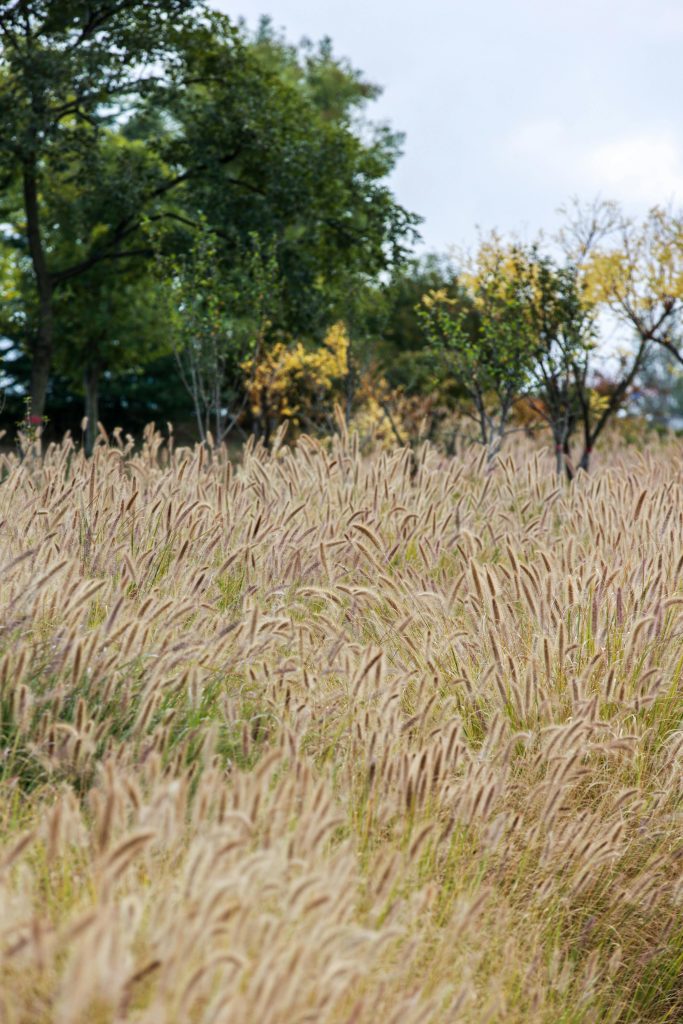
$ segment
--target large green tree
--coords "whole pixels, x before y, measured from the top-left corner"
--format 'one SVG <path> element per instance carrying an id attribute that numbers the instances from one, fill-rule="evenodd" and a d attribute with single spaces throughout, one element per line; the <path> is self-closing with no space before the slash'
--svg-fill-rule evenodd
<path id="1" fill-rule="evenodd" d="M 213 49 L 206 44 L 193 58 L 203 81 L 212 81 L 211 87 L 196 86 L 178 95 L 173 114 L 181 130 L 176 145 L 203 153 L 204 173 L 189 180 L 185 196 L 191 208 L 201 210 L 211 228 L 224 243 L 226 255 L 239 257 L 248 239 L 257 236 L 266 247 L 274 244 L 283 285 L 282 317 L 277 326 L 289 332 L 322 336 L 332 322 L 348 312 L 348 298 L 360 281 L 371 280 L 403 259 L 414 237 L 417 219 L 398 204 L 385 180 L 400 155 L 401 137 L 384 126 L 372 126 L 364 117 L 365 107 L 379 92 L 346 62 L 335 59 L 328 41 L 318 47 L 290 48 L 264 24 L 254 40 L 246 42 L 240 61 L 231 54 L 229 68 L 219 39 Z M 221 155 L 225 148 L 237 154 L 226 174 Z"/>
<path id="2" fill-rule="evenodd" d="M 22 240 L 31 265 L 37 310 L 36 329 L 31 341 L 31 396 L 34 415 L 42 416 L 55 342 L 55 293 L 58 288 L 103 260 L 117 260 L 129 249 L 141 203 L 159 193 L 164 183 L 145 173 L 141 179 L 127 162 L 117 183 L 118 215 L 107 224 L 84 223 L 77 254 L 66 264 L 53 260 L 54 245 L 47 237 L 59 231 L 59 225 L 46 217 L 45 190 L 54 184 L 54 178 L 78 171 L 77 187 L 90 192 L 103 186 L 97 179 L 100 141 L 108 124 L 123 116 L 126 110 L 167 86 L 159 67 L 172 66 L 194 5 L 190 0 L 125 0 L 84 3 L 80 0 L 16 0 L 0 3 L 0 132 L 3 142 L 0 154 L 0 186 L 19 203 L 14 212 L 12 238 Z"/>
<path id="3" fill-rule="evenodd" d="M 79 280 L 91 281 L 96 267 L 98 295 L 119 288 L 133 261 L 149 260 L 153 253 L 144 225 L 161 220 L 167 227 L 165 242 L 170 251 L 188 251 L 197 225 L 206 221 L 222 245 L 219 262 L 227 268 L 251 236 L 275 246 L 283 281 L 282 329 L 321 332 L 336 315 L 346 289 L 355 278 L 376 275 L 401 256 L 416 220 L 396 203 L 384 180 L 399 153 L 399 139 L 386 130 L 362 130 L 355 115 L 374 92 L 354 70 L 334 58 L 328 45 L 300 54 L 263 30 L 254 41 L 225 17 L 192 0 L 70 2 L 66 0 L 19 0 L 0 4 L 0 124 L 4 145 L 0 160 L 0 204 L 6 244 L 14 246 L 31 283 L 25 344 L 31 355 L 31 396 L 34 415 L 42 417 L 55 348 L 71 344 L 56 320 L 59 294 Z"/>

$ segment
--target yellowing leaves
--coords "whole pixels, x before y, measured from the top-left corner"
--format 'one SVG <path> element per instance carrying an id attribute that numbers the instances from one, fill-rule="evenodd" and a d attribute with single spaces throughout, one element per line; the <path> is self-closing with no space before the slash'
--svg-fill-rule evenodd
<path id="1" fill-rule="evenodd" d="M 583 283 L 586 300 L 606 306 L 635 328 L 639 335 L 656 337 L 660 329 L 668 330 L 671 319 L 679 314 L 683 305 L 683 218 L 663 207 L 654 207 L 640 224 L 621 216 L 618 226 L 587 251 L 583 266 Z"/>
<path id="2" fill-rule="evenodd" d="M 608 407 L 610 403 L 610 396 L 602 393 L 594 389 L 590 389 L 588 393 L 588 402 L 590 411 L 594 417 L 599 417 Z"/>
<path id="3" fill-rule="evenodd" d="M 422 296 L 421 303 L 429 311 L 439 304 L 451 306 L 455 305 L 456 300 L 449 296 L 445 288 L 434 289 Z"/>
<path id="4" fill-rule="evenodd" d="M 316 348 L 306 348 L 300 341 L 291 346 L 280 341 L 271 347 L 256 364 L 252 359 L 243 362 L 242 368 L 247 377 L 246 388 L 253 415 L 273 415 L 297 423 L 302 415 L 309 416 L 316 405 L 322 402 L 327 406 L 334 402 L 339 387 L 348 373 L 348 359 L 349 339 L 344 323 L 337 323 L 328 332 L 323 344 Z"/>
<path id="5" fill-rule="evenodd" d="M 609 304 L 614 296 L 624 293 L 628 285 L 629 276 L 631 272 L 624 254 L 617 252 L 598 252 L 591 255 L 585 266 L 583 280 L 584 296 L 588 302 Z"/>

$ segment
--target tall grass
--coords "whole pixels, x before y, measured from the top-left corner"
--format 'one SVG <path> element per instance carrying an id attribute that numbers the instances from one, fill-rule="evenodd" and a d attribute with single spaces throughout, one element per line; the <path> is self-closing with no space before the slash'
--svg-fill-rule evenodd
<path id="1" fill-rule="evenodd" d="M 355 439 L 340 435 L 327 448 L 306 437 L 268 453 L 248 445 L 238 468 L 199 449 L 178 449 L 149 430 L 141 452 L 117 439 L 86 460 L 70 443 L 2 458 L 0 494 L 0 1020 L 9 1024 L 136 1022 L 143 1024 L 427 1024 L 431 1022 L 668 1022 L 683 1020 L 683 481 L 680 443 L 641 453 L 625 449 L 570 486 L 558 485 L 549 457 L 519 447 L 489 472 L 476 452 L 448 461 L 433 450 L 360 456 Z"/>

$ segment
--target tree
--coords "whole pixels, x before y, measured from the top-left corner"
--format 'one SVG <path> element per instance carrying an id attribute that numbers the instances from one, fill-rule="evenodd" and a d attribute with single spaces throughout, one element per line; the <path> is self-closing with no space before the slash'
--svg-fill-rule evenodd
<path id="1" fill-rule="evenodd" d="M 555 451 L 557 473 L 573 477 L 570 443 L 584 406 L 596 407 L 590 386 L 590 358 L 595 346 L 595 326 L 593 309 L 586 301 L 577 267 L 572 263 L 559 264 L 556 260 L 540 251 L 538 244 L 517 250 L 517 258 L 530 285 L 526 305 L 530 339 L 533 348 L 527 392 L 527 401 L 551 430 Z"/>
<path id="2" fill-rule="evenodd" d="M 683 358 L 683 216 L 665 207 L 653 207 L 641 223 L 625 216 L 615 202 L 585 208 L 575 204 L 573 217 L 564 233 L 565 241 L 580 249 L 587 287 L 593 301 L 601 303 L 640 340 L 660 346 L 683 365 Z"/>
<path id="3" fill-rule="evenodd" d="M 118 222 L 97 233 L 93 224 L 85 225 L 80 254 L 69 264 L 54 264 L 45 236 L 42 191 L 52 176 L 77 163 L 83 169 L 97 167 L 98 149 L 103 127 L 122 116 L 126 109 L 162 88 L 161 76 L 153 69 L 173 62 L 178 39 L 191 22 L 187 19 L 196 5 L 189 0 L 160 0 L 80 3 L 76 0 L 16 0 L 0 3 L 0 133 L 4 141 L 0 158 L 0 179 L 5 190 L 17 183 L 21 197 L 21 221 L 15 230 L 23 235 L 35 282 L 37 325 L 32 344 L 31 399 L 34 416 L 43 414 L 54 345 L 54 297 L 56 289 L 102 261 L 120 258 L 134 230 L 135 212 L 144 192 L 160 194 L 158 185 L 132 181 L 127 174 L 117 182 L 122 193 L 127 184 L 131 191 Z M 92 180 L 80 186 L 93 188 Z"/>
<path id="4" fill-rule="evenodd" d="M 257 237 L 253 236 L 238 262 L 227 271 L 220 266 L 218 242 L 215 235 L 204 225 L 197 235 L 189 252 L 178 258 L 159 257 L 162 285 L 167 291 L 168 315 L 173 347 L 181 379 L 193 403 L 199 435 L 203 443 L 222 444 L 238 422 L 247 405 L 250 390 L 243 380 L 243 368 L 248 359 L 255 368 L 260 359 L 279 301 L 278 267 L 273 252 L 264 252 Z"/>
<path id="5" fill-rule="evenodd" d="M 360 275 L 376 275 L 400 257 L 417 220 L 400 207 L 383 181 L 398 155 L 398 139 L 386 130 L 371 133 L 354 125 L 348 111 L 373 93 L 327 50 L 292 69 L 292 57 L 276 45 L 254 44 L 225 17 L 192 0 L 117 1 L 18 0 L 0 5 L 0 127 L 5 145 L 0 160 L 2 223 L 10 225 L 4 241 L 26 253 L 33 285 L 32 333 L 25 338 L 32 357 L 31 392 L 34 415 L 42 416 L 55 345 L 68 345 L 68 338 L 55 336 L 55 297 L 65 286 L 98 266 L 112 278 L 131 260 L 150 260 L 154 254 L 142 226 L 150 221 L 174 224 L 177 230 L 169 245 L 176 254 L 189 250 L 192 232 L 206 219 L 220 243 L 222 266 L 237 260 L 249 238 L 257 234 L 267 246 L 275 243 L 284 286 L 282 329 L 304 328 L 321 333 L 335 319 L 346 285 Z M 64 211 L 75 203 L 79 221 Z"/>
<path id="6" fill-rule="evenodd" d="M 415 239 L 418 219 L 398 205 L 385 181 L 400 155 L 400 136 L 383 126 L 375 127 L 361 117 L 364 106 L 379 92 L 347 64 L 334 58 L 328 42 L 316 50 L 291 48 L 263 26 L 255 41 L 245 46 L 243 62 L 232 61 L 229 74 L 218 54 L 206 49 L 196 57 L 204 78 L 213 78 L 211 89 L 189 89 L 173 108 L 185 146 L 202 150 L 207 172 L 187 183 L 188 205 L 201 211 L 224 247 L 239 250 L 256 234 L 264 245 L 275 244 L 282 285 L 282 303 L 276 327 L 294 336 L 306 335 L 321 340 L 330 325 L 348 313 L 348 298 L 361 282 L 374 280 L 404 258 L 408 244 Z M 240 154 L 225 185 L 217 143 Z"/>
<path id="7" fill-rule="evenodd" d="M 475 258 L 459 278 L 459 294 L 451 295 L 444 289 L 428 293 L 422 300 L 420 315 L 429 342 L 446 375 L 450 375 L 469 401 L 465 411 L 477 424 L 478 440 L 486 447 L 489 463 L 497 453 L 504 437 L 511 429 L 510 420 L 512 408 L 529 382 L 534 352 L 534 340 L 528 314 L 529 294 L 533 281 L 521 250 L 515 246 L 506 247 L 494 234 L 490 239 L 481 243 Z"/>
<path id="8" fill-rule="evenodd" d="M 615 202 L 596 202 L 587 206 L 575 202 L 562 236 L 565 247 L 580 268 L 587 302 L 606 312 L 634 341 L 633 347 L 623 347 L 618 354 L 617 372 L 603 389 L 604 399 L 597 408 L 591 406 L 588 395 L 584 393 L 581 400 L 581 421 L 583 436 L 583 451 L 579 465 L 588 470 L 591 453 L 598 438 L 617 411 L 622 407 L 645 365 L 650 351 L 655 346 L 664 350 L 683 365 L 683 356 L 681 328 L 683 321 L 683 218 L 662 207 L 654 207 L 641 223 L 625 216 Z"/>

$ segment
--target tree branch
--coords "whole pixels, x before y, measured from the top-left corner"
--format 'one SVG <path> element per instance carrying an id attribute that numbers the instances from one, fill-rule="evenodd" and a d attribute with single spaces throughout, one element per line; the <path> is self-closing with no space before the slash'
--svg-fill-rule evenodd
<path id="1" fill-rule="evenodd" d="M 110 258 L 122 241 L 140 228 L 143 219 L 139 216 L 133 219 L 127 218 L 119 222 L 105 246 L 94 252 L 78 263 L 53 273 L 52 280 L 58 284 L 75 277 L 90 269 L 102 260 Z M 149 192 L 141 204 L 142 209 L 150 202 L 174 189 L 207 167 L 203 164 L 187 169 Z M 163 218 L 174 219 L 193 227 L 199 226 L 194 222 L 170 211 L 150 217 L 150 220 L 158 220 Z M 239 155 L 241 148 L 225 155 L 220 163 L 229 163 Z M 231 184 L 243 184 L 234 179 L 227 178 Z"/>

